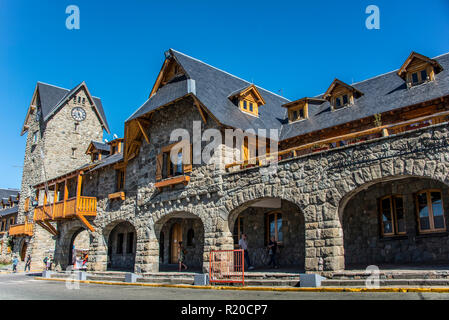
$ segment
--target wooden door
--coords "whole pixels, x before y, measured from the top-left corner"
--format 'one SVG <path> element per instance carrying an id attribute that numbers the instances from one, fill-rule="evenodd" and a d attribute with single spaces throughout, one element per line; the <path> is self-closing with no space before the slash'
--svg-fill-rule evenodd
<path id="1" fill-rule="evenodd" d="M 171 245 L 171 263 L 178 263 L 178 245 L 179 241 L 182 241 L 182 228 L 180 224 L 176 223 L 172 226 L 170 243 Z"/>
<path id="2" fill-rule="evenodd" d="M 25 261 L 27 248 L 27 243 L 24 243 L 22 246 L 22 248 L 20 254 L 21 261 Z"/>

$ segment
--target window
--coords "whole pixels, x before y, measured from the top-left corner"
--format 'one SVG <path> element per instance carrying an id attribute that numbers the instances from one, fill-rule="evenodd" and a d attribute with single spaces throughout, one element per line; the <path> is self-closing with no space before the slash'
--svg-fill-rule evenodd
<path id="1" fill-rule="evenodd" d="M 241 110 L 247 113 L 249 113 L 257 116 L 258 114 L 258 104 L 252 101 L 244 99 L 243 99 L 239 102 Z"/>
<path id="2" fill-rule="evenodd" d="M 280 243 L 284 242 L 283 241 L 282 222 L 282 214 L 278 212 L 274 212 L 267 215 L 267 226 L 266 239 L 266 243 L 268 243 L 269 242 L 271 237 L 274 236 L 276 241 Z"/>
<path id="3" fill-rule="evenodd" d="M 74 123 L 74 131 L 77 132 L 78 130 L 79 123 Z"/>
<path id="4" fill-rule="evenodd" d="M 76 103 L 76 96 L 74 96 L 73 99 L 73 103 Z"/>
<path id="5" fill-rule="evenodd" d="M 82 101 L 83 106 L 85 103 L 85 98 L 83 96 Z"/>
<path id="6" fill-rule="evenodd" d="M 235 220 L 234 228 L 233 232 L 234 244 L 238 246 L 239 240 L 240 240 L 242 235 L 244 232 L 244 218 L 242 217 L 238 217 L 236 221 Z"/>
<path id="7" fill-rule="evenodd" d="M 116 170 L 116 191 L 122 191 L 124 188 L 125 176 L 125 172 L 124 168 L 122 169 L 120 169 Z"/>
<path id="8" fill-rule="evenodd" d="M 305 113 L 305 107 L 291 107 L 289 110 L 289 118 L 290 122 L 292 122 L 302 120 L 306 118 Z"/>
<path id="9" fill-rule="evenodd" d="M 75 157 L 76 156 L 76 152 L 77 148 L 72 148 L 72 157 Z"/>
<path id="10" fill-rule="evenodd" d="M 344 94 L 342 95 L 336 96 L 334 100 L 334 107 L 337 109 L 344 107 L 350 104 L 351 102 L 350 97 L 348 94 Z"/>
<path id="11" fill-rule="evenodd" d="M 127 249 L 126 253 L 130 254 L 134 252 L 134 233 L 132 232 L 127 234 Z"/>
<path id="12" fill-rule="evenodd" d="M 37 131 L 33 133 L 33 138 L 32 139 L 33 143 L 37 143 L 38 137 L 38 132 Z"/>
<path id="13" fill-rule="evenodd" d="M 10 220 L 10 226 L 14 225 L 15 224 L 15 220 L 16 219 L 12 218 Z"/>
<path id="14" fill-rule="evenodd" d="M 123 253 L 123 249 L 124 235 L 123 233 L 119 233 L 117 236 L 117 245 L 116 252 L 117 254 L 121 254 Z"/>
<path id="15" fill-rule="evenodd" d="M 428 80 L 426 79 L 428 78 L 426 69 L 424 69 L 412 73 L 411 76 L 411 86 L 418 85 L 423 83 Z"/>
<path id="16" fill-rule="evenodd" d="M 82 97 L 78 96 L 78 103 L 81 103 L 81 98 Z"/>
<path id="17" fill-rule="evenodd" d="M 381 231 L 383 236 L 401 235 L 406 233 L 405 224 L 405 218 L 404 211 L 403 200 L 402 196 L 396 195 L 392 195 L 384 197 L 380 200 Z"/>
<path id="18" fill-rule="evenodd" d="M 99 153 L 95 152 L 93 153 L 92 154 L 92 162 L 94 162 L 98 160 L 99 160 Z"/>
<path id="19" fill-rule="evenodd" d="M 428 190 L 420 192 L 416 196 L 416 203 L 419 231 L 424 233 L 429 232 L 442 231 L 446 230 L 442 197 L 442 194 L 440 190 Z"/>
<path id="20" fill-rule="evenodd" d="M 161 153 L 157 156 L 156 171 L 156 180 L 159 181 L 163 179 L 179 176 L 185 175 L 187 173 L 192 171 L 192 148 L 191 144 L 184 148 L 190 148 L 190 160 L 184 160 L 183 153 L 183 148 L 180 148 L 178 142 L 171 145 L 162 148 Z M 174 163 L 172 163 L 170 155 L 172 150 L 176 146 L 179 151 L 174 160 Z M 182 143 L 188 143 L 187 141 Z"/>

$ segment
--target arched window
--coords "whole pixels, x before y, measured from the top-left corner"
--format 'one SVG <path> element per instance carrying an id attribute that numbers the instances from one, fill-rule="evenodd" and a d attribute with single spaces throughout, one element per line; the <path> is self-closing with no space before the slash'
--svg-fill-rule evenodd
<path id="1" fill-rule="evenodd" d="M 189 229 L 187 233 L 187 246 L 192 246 L 194 242 L 194 231 L 193 229 Z"/>

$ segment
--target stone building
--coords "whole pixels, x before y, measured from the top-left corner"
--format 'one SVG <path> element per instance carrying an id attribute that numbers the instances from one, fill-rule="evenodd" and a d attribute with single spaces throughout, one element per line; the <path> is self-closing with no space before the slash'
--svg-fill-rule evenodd
<path id="1" fill-rule="evenodd" d="M 108 130 L 101 104 L 91 98 L 84 83 L 80 86 L 90 104 L 87 117 L 71 118 L 80 102 L 68 92 L 61 108 L 45 126 L 53 131 L 42 131 L 31 119 L 31 106 L 25 124 L 28 134 L 21 198 L 37 196 L 34 211 L 35 228 L 29 251 L 39 259 L 45 250 L 53 251 L 57 268 L 63 269 L 72 263 L 72 248 L 78 234 L 88 229 L 89 265 L 90 270 L 128 270 L 138 272 L 156 272 L 176 263 L 179 241 L 187 249 L 186 264 L 207 272 L 211 250 L 235 248 L 242 233 L 248 234 L 250 259 L 257 268 L 267 264 L 267 242 L 272 235 L 280 244 L 280 266 L 308 272 L 330 272 L 358 266 L 376 265 L 432 264 L 449 262 L 447 222 L 449 217 L 449 154 L 448 150 L 449 82 L 449 53 L 432 59 L 413 51 L 399 69 L 352 85 L 335 79 L 324 94 L 291 101 L 182 53 L 171 49 L 166 52 L 162 68 L 146 102 L 125 121 L 124 138 L 102 143 L 102 129 Z M 47 153 L 42 159 L 33 154 L 31 131 L 44 134 Z M 46 177 L 31 178 L 32 160 L 47 171 Z M 53 138 L 57 133 L 66 139 L 65 150 L 59 149 Z M 76 141 L 73 131 L 86 129 Z M 27 215 L 19 206 L 19 221 Z M 74 148 L 81 153 L 70 154 Z"/>

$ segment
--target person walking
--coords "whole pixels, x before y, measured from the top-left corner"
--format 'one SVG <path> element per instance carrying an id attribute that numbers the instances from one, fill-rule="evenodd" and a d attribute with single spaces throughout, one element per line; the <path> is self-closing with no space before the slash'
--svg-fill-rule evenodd
<path id="1" fill-rule="evenodd" d="M 48 260 L 49 260 L 48 256 L 45 256 L 43 260 L 44 265 L 44 269 L 48 271 Z"/>
<path id="2" fill-rule="evenodd" d="M 17 271 L 17 267 L 19 260 L 18 262 L 17 256 L 14 256 L 13 260 L 12 263 L 13 261 L 12 268 L 12 272 L 16 273 Z"/>
<path id="3" fill-rule="evenodd" d="M 274 236 L 273 235 L 270 239 L 268 246 L 268 251 L 270 259 L 269 265 L 273 268 L 279 268 L 277 261 L 278 245 L 277 241 L 276 241 Z"/>
<path id="4" fill-rule="evenodd" d="M 24 271 L 26 272 L 28 268 L 28 272 L 30 272 L 30 267 L 32 259 L 31 260 L 31 256 L 29 253 L 28 256 L 27 255 Z"/>
<path id="5" fill-rule="evenodd" d="M 247 236 L 246 234 L 242 234 L 242 236 L 240 240 L 239 239 L 239 244 L 240 248 L 244 251 L 244 257 L 245 263 L 250 271 L 255 268 L 251 265 L 251 263 L 248 250 L 248 245 Z"/>
<path id="6" fill-rule="evenodd" d="M 188 267 L 187 266 L 184 262 L 185 260 L 185 254 L 187 253 L 186 248 L 185 250 L 182 244 L 182 241 L 179 241 L 178 246 L 178 259 L 179 269 L 178 267 L 179 272 L 181 271 L 182 267 L 186 268 L 183 270 L 187 270 Z"/>
<path id="7" fill-rule="evenodd" d="M 51 271 L 53 259 L 51 255 L 50 255 L 49 259 L 48 257 L 46 264 L 47 262 L 47 270 L 50 271 Z"/>

